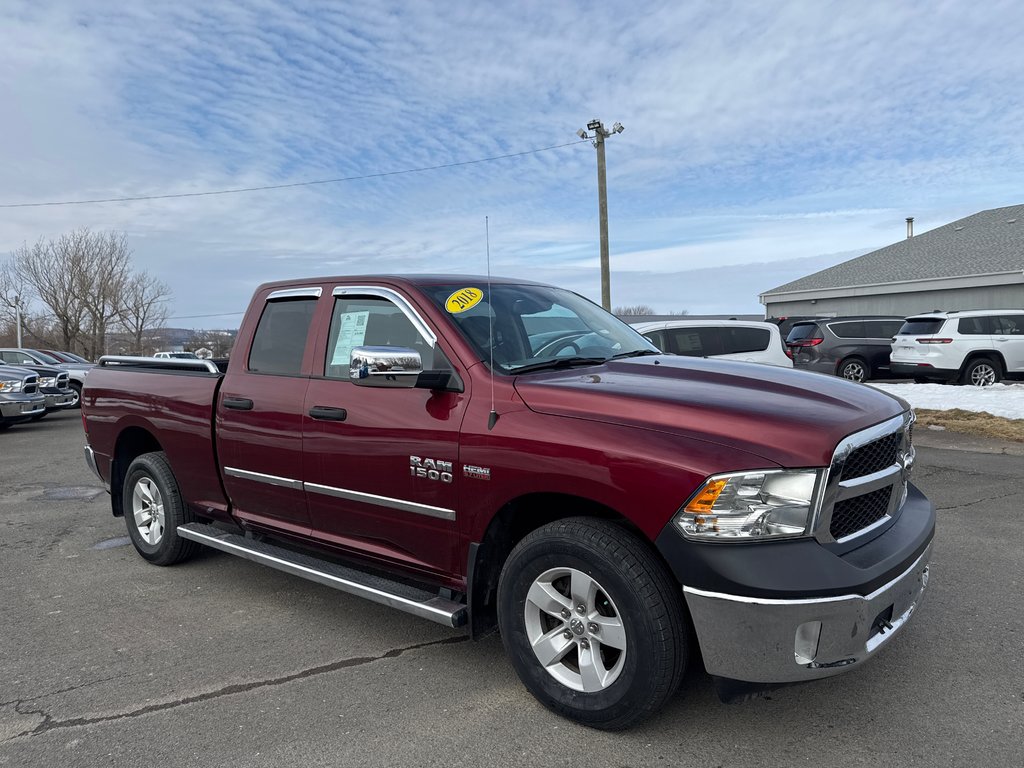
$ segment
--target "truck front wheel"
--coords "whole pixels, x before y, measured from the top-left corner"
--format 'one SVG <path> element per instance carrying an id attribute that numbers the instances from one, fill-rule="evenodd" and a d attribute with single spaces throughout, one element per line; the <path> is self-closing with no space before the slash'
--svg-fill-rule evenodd
<path id="1" fill-rule="evenodd" d="M 143 558 L 156 565 L 170 565 L 189 558 L 198 547 L 197 543 L 178 537 L 177 527 L 193 519 L 182 500 L 178 486 L 165 454 L 161 452 L 151 452 L 139 456 L 129 465 L 122 493 L 124 515 L 132 543 Z"/>
<path id="2" fill-rule="evenodd" d="M 668 573 L 643 542 L 627 530 L 604 520 L 570 518 L 545 525 L 525 537 L 514 549 L 503 567 L 498 590 L 499 624 L 504 645 L 522 682 L 544 706 L 566 717 L 595 728 L 614 730 L 631 726 L 660 708 L 678 687 L 685 668 L 687 648 L 681 592 Z"/>

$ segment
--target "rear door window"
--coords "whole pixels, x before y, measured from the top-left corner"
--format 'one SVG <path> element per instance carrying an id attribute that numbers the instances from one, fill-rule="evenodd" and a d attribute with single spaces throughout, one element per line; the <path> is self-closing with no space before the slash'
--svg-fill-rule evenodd
<path id="1" fill-rule="evenodd" d="M 959 319 L 957 328 L 959 333 L 963 335 L 992 335 L 994 331 L 993 326 L 996 318 L 985 316 L 979 316 L 977 317 L 965 317 Z"/>
<path id="2" fill-rule="evenodd" d="M 930 336 L 939 332 L 945 321 L 940 318 L 907 318 L 899 329 L 898 335 Z"/>
<path id="3" fill-rule="evenodd" d="M 844 321 L 828 324 L 829 329 L 839 338 L 867 338 L 867 333 L 864 321 Z"/>
<path id="4" fill-rule="evenodd" d="M 263 310 L 253 341 L 247 366 L 249 372 L 300 375 L 310 325 L 318 300 L 314 297 L 303 297 L 268 301 Z"/>
<path id="5" fill-rule="evenodd" d="M 737 354 L 764 351 L 769 347 L 771 336 L 769 329 L 763 329 L 743 327 L 725 327 L 721 329 L 724 342 L 724 354 Z"/>

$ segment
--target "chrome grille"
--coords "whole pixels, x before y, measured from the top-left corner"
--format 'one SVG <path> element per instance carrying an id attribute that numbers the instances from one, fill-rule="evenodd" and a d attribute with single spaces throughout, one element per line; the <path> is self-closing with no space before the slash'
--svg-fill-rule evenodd
<path id="1" fill-rule="evenodd" d="M 854 450 L 847 459 L 843 468 L 841 480 L 845 480 L 862 477 L 880 471 L 897 462 L 897 455 L 903 440 L 903 432 L 894 432 Z"/>
<path id="2" fill-rule="evenodd" d="M 906 485 L 914 455 L 911 439 L 913 415 L 909 412 L 844 438 L 834 451 L 815 527 L 815 535 L 821 543 L 843 542 L 891 518 L 906 498 Z"/>
<path id="3" fill-rule="evenodd" d="M 56 378 L 56 386 L 59 388 L 67 388 L 69 383 L 69 375 L 66 373 L 60 373 Z"/>
<path id="4" fill-rule="evenodd" d="M 887 514 L 892 494 L 892 486 L 888 486 L 861 496 L 854 497 L 837 503 L 834 509 L 830 526 L 830 533 L 837 541 L 878 522 Z"/>
<path id="5" fill-rule="evenodd" d="M 38 377 L 35 376 L 25 377 L 22 390 L 24 394 L 36 394 L 38 391 Z"/>

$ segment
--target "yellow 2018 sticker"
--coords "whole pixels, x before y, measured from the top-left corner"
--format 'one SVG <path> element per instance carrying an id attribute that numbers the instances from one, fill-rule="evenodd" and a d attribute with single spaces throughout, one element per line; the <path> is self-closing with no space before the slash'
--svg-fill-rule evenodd
<path id="1" fill-rule="evenodd" d="M 449 296 L 446 301 L 446 308 L 449 313 L 456 314 L 464 312 L 477 305 L 483 299 L 483 293 L 480 289 L 472 287 L 466 287 L 456 291 Z"/>

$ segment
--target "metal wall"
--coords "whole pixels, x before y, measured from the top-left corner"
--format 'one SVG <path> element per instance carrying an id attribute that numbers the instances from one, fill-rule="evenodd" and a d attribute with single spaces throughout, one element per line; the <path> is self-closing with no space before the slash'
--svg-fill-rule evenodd
<path id="1" fill-rule="evenodd" d="M 766 316 L 773 317 L 800 315 L 844 316 L 851 315 L 890 315 L 903 317 L 933 310 L 1006 309 L 1024 309 L 1024 284 L 924 291 L 913 293 L 898 293 L 831 298 L 810 299 L 766 304 Z"/>

